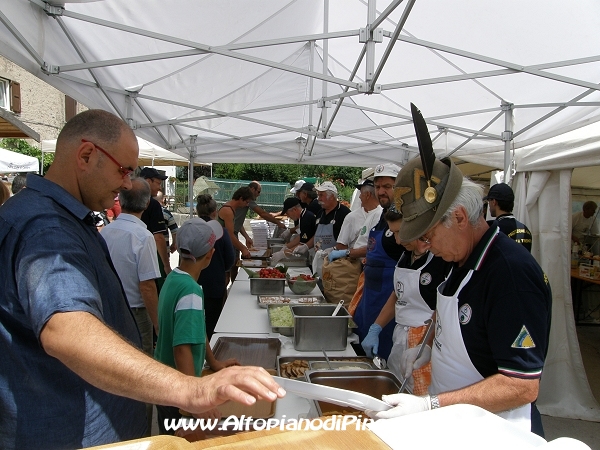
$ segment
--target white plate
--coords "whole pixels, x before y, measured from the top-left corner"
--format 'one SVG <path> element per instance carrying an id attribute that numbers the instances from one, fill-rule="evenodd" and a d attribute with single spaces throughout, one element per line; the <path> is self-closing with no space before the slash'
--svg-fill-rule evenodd
<path id="1" fill-rule="evenodd" d="M 386 403 L 373 397 L 368 395 L 347 390 L 300 381 L 274 376 L 275 381 L 287 391 L 304 398 L 331 403 L 337 405 L 350 407 L 362 411 L 369 409 L 375 411 L 385 411 L 393 408 Z"/>

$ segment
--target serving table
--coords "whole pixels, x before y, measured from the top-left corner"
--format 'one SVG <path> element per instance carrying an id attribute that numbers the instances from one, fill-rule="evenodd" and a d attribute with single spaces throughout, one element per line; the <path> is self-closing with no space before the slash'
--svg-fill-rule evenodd
<path id="1" fill-rule="evenodd" d="M 230 290 L 228 297 L 210 342 L 211 347 L 214 347 L 219 337 L 225 336 L 279 338 L 281 345 L 279 356 L 303 357 L 322 356 L 322 352 L 295 351 L 293 343 L 293 337 L 287 337 L 271 331 L 267 309 L 259 306 L 256 296 L 250 294 L 249 278 L 246 272 L 242 270 L 238 275 Z M 282 399 L 277 400 L 274 418 L 281 419 L 282 417 L 293 418 L 305 417 L 311 406 L 311 402 L 294 394 L 289 393 Z M 348 337 L 346 349 L 342 351 L 328 351 L 327 354 L 334 358 L 343 356 L 355 358 L 356 354 L 351 345 L 352 342 L 358 342 L 358 337 L 353 334 Z M 286 285 L 284 295 L 295 295 Z M 313 294 L 321 295 L 317 287 Z M 302 268 L 292 268 L 296 271 L 302 272 Z"/>

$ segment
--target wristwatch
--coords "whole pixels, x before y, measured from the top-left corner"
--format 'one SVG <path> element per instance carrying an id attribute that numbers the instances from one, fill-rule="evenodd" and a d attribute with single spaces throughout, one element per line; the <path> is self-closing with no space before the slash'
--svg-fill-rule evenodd
<path id="1" fill-rule="evenodd" d="M 350 249 L 347 249 L 345 255 L 348 259 L 350 256 Z"/>
<path id="2" fill-rule="evenodd" d="M 437 395 L 430 395 L 430 400 L 431 410 L 435 409 L 440 408 L 440 404 L 439 399 Z"/>

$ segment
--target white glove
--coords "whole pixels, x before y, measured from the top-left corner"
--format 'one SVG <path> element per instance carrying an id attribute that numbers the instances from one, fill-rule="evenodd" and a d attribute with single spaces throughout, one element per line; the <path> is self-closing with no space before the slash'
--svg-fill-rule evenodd
<path id="1" fill-rule="evenodd" d="M 300 244 L 293 250 L 293 254 L 296 255 L 302 255 L 307 253 L 309 249 L 309 247 L 305 244 Z"/>
<path id="2" fill-rule="evenodd" d="M 286 229 L 281 233 L 280 237 L 287 243 L 289 242 L 292 234 L 290 229 Z"/>
<path id="3" fill-rule="evenodd" d="M 273 266 L 274 266 L 281 260 L 285 258 L 286 258 L 286 254 L 285 254 L 283 249 L 275 253 L 271 256 L 270 264 Z"/>
<path id="4" fill-rule="evenodd" d="M 409 394 L 399 393 L 401 394 L 383 395 L 382 400 L 386 403 L 395 407 L 386 411 L 381 411 L 377 412 L 370 410 L 366 410 L 365 413 L 370 417 L 374 419 L 387 419 L 425 411 L 431 410 L 431 403 L 430 396 L 428 395 L 422 397 Z"/>
<path id="5" fill-rule="evenodd" d="M 413 371 L 418 369 L 424 366 L 430 361 L 431 357 L 431 348 L 429 345 L 425 345 L 425 347 L 419 359 L 416 359 L 420 346 L 413 347 L 408 349 L 403 352 L 400 363 L 400 370 L 403 374 L 406 379 L 412 376 Z"/>

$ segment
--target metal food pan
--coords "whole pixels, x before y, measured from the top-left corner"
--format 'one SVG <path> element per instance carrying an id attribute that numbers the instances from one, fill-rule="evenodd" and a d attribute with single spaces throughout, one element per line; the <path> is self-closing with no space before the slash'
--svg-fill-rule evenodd
<path id="1" fill-rule="evenodd" d="M 289 308 L 289 305 L 280 305 L 274 304 L 276 305 L 268 305 L 267 310 L 268 308 L 269 323 L 271 327 L 271 331 L 274 333 L 278 333 L 282 335 L 290 337 L 294 335 L 294 327 L 276 326 L 273 325 L 271 319 L 271 310 L 279 308 Z"/>
<path id="2" fill-rule="evenodd" d="M 298 351 L 318 351 L 322 350 L 335 351 L 345 350 L 347 344 L 348 326 L 350 315 L 344 307 L 340 309 L 336 316 L 331 316 L 337 306 L 330 304 L 308 306 L 300 305 L 291 305 L 292 315 L 294 319 L 294 349 Z"/>
<path id="3" fill-rule="evenodd" d="M 289 378 L 297 378 L 305 382 L 304 373 L 310 369 L 309 367 L 311 363 L 318 362 L 322 362 L 326 363 L 324 356 L 278 356 L 277 361 L 277 372 L 278 376 Z M 377 370 L 377 369 L 373 364 L 371 359 L 366 357 L 339 357 L 333 356 L 329 358 L 331 362 L 338 363 L 342 363 L 346 365 L 350 365 L 358 363 L 370 365 L 370 369 Z M 290 376 L 289 372 L 282 372 L 282 364 L 284 368 L 291 363 L 294 367 L 299 375 L 295 376 Z M 297 370 L 302 367 L 304 369 Z"/>
<path id="4" fill-rule="evenodd" d="M 370 363 L 366 362 L 355 362 L 333 361 L 330 360 L 330 362 L 324 361 L 310 361 L 309 366 L 310 370 L 372 370 L 374 366 Z"/>
<path id="5" fill-rule="evenodd" d="M 270 305 L 279 305 L 302 304 L 306 305 L 315 304 L 326 303 L 324 296 L 320 295 L 298 295 L 294 294 L 292 295 L 261 295 L 257 296 L 258 305 L 262 308 L 266 308 Z M 303 299 L 317 299 L 313 302 L 303 301 Z"/>
<path id="6" fill-rule="evenodd" d="M 267 238 L 267 248 L 271 248 L 271 245 L 274 244 L 284 244 L 285 242 L 283 238 Z"/>
<path id="7" fill-rule="evenodd" d="M 285 290 L 286 278 L 277 279 L 279 278 L 250 278 L 250 295 L 282 295 Z"/>
<path id="8" fill-rule="evenodd" d="M 320 371 L 307 370 L 305 373 L 306 380 L 311 383 L 343 389 L 369 395 L 377 399 L 381 399 L 382 395 L 388 395 L 398 393 L 402 383 L 398 379 L 392 372 L 385 370 L 330 371 Z M 343 407 L 325 402 L 319 401 L 315 401 L 318 416 L 337 414 L 359 414 L 360 412 L 348 407 Z"/>

